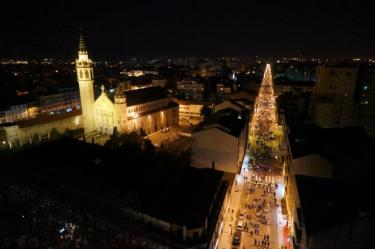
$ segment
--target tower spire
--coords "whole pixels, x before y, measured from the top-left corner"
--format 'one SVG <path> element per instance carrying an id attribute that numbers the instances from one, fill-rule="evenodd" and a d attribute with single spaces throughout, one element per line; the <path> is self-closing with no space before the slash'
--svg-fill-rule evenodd
<path id="1" fill-rule="evenodd" d="M 79 47 L 79 51 L 86 51 L 86 48 L 83 35 L 82 30 L 80 30 L 80 38 Z"/>

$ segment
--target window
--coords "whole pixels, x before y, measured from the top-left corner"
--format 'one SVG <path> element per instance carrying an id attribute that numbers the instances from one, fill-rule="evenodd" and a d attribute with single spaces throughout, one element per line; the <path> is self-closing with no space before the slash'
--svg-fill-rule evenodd
<path id="1" fill-rule="evenodd" d="M 87 69 L 85 72 L 85 78 L 88 79 L 89 77 L 89 73 Z"/>
<path id="2" fill-rule="evenodd" d="M 80 75 L 80 79 L 84 78 L 83 77 L 83 73 L 81 69 L 79 75 Z"/>

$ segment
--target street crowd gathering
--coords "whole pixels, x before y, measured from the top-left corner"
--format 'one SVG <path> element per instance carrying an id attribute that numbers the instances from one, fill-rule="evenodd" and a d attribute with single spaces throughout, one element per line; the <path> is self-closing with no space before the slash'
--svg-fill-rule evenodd
<path id="1" fill-rule="evenodd" d="M 256 248 L 269 249 L 271 245 L 269 230 L 265 227 L 272 224 L 271 217 L 273 208 L 278 205 L 276 195 L 277 183 L 266 182 L 266 175 L 271 172 L 271 165 L 273 161 L 273 151 L 272 142 L 279 138 L 274 132 L 277 124 L 276 115 L 276 106 L 273 94 L 271 74 L 266 72 L 264 76 L 262 85 L 257 99 L 253 118 L 250 131 L 250 136 L 254 138 L 251 147 L 252 156 L 247 170 L 252 170 L 252 174 L 249 178 L 245 175 L 244 180 L 249 182 L 249 186 L 246 192 L 247 196 L 245 206 L 246 220 L 244 229 L 250 236 L 252 243 Z"/>

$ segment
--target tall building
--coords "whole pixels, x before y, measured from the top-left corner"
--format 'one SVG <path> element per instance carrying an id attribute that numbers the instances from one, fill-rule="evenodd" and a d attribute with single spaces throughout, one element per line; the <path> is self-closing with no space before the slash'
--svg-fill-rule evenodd
<path id="1" fill-rule="evenodd" d="M 352 115 L 353 100 L 357 77 L 357 67 L 351 67 L 325 66 L 319 66 L 317 72 L 317 81 L 315 89 L 314 103 L 314 107 L 312 111 L 312 115 L 316 124 L 325 128 L 349 126 L 353 124 Z"/>
<path id="2" fill-rule="evenodd" d="M 79 86 L 81 105 L 83 122 L 85 131 L 85 133 L 89 133 L 95 130 L 95 126 L 94 109 L 93 111 L 94 103 L 94 90 L 93 85 L 94 81 L 93 66 L 91 59 L 89 59 L 88 55 L 82 34 L 81 33 L 80 39 L 78 55 L 78 59 L 76 59 L 76 69 Z"/>
<path id="3" fill-rule="evenodd" d="M 356 87 L 354 92 L 354 96 L 353 100 L 354 104 L 354 114 L 355 120 L 357 125 L 363 126 L 370 135 L 375 136 L 375 67 L 367 65 L 361 64 L 358 67 L 358 75 Z"/>
<path id="4" fill-rule="evenodd" d="M 375 68 L 371 66 L 363 64 L 348 66 L 343 67 L 339 66 L 319 66 L 317 72 L 317 81 L 315 89 L 314 99 L 311 111 L 312 116 L 316 124 L 326 128 L 350 126 L 363 126 L 370 134 L 375 132 L 375 79 Z"/>

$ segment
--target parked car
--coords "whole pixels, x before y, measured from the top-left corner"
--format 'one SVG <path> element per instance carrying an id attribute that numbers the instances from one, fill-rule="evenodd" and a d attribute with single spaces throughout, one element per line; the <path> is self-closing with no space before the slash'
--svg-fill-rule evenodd
<path id="1" fill-rule="evenodd" d="M 242 232 L 238 231 L 237 230 L 234 234 L 232 242 L 233 247 L 234 246 L 239 246 L 241 243 L 241 238 Z"/>
<path id="2" fill-rule="evenodd" d="M 240 231 L 244 230 L 244 221 L 242 220 L 238 220 L 237 223 L 237 230 L 241 230 Z"/>
<path id="3" fill-rule="evenodd" d="M 240 219 L 244 220 L 246 217 L 245 210 L 241 210 L 239 215 L 239 219 Z"/>

